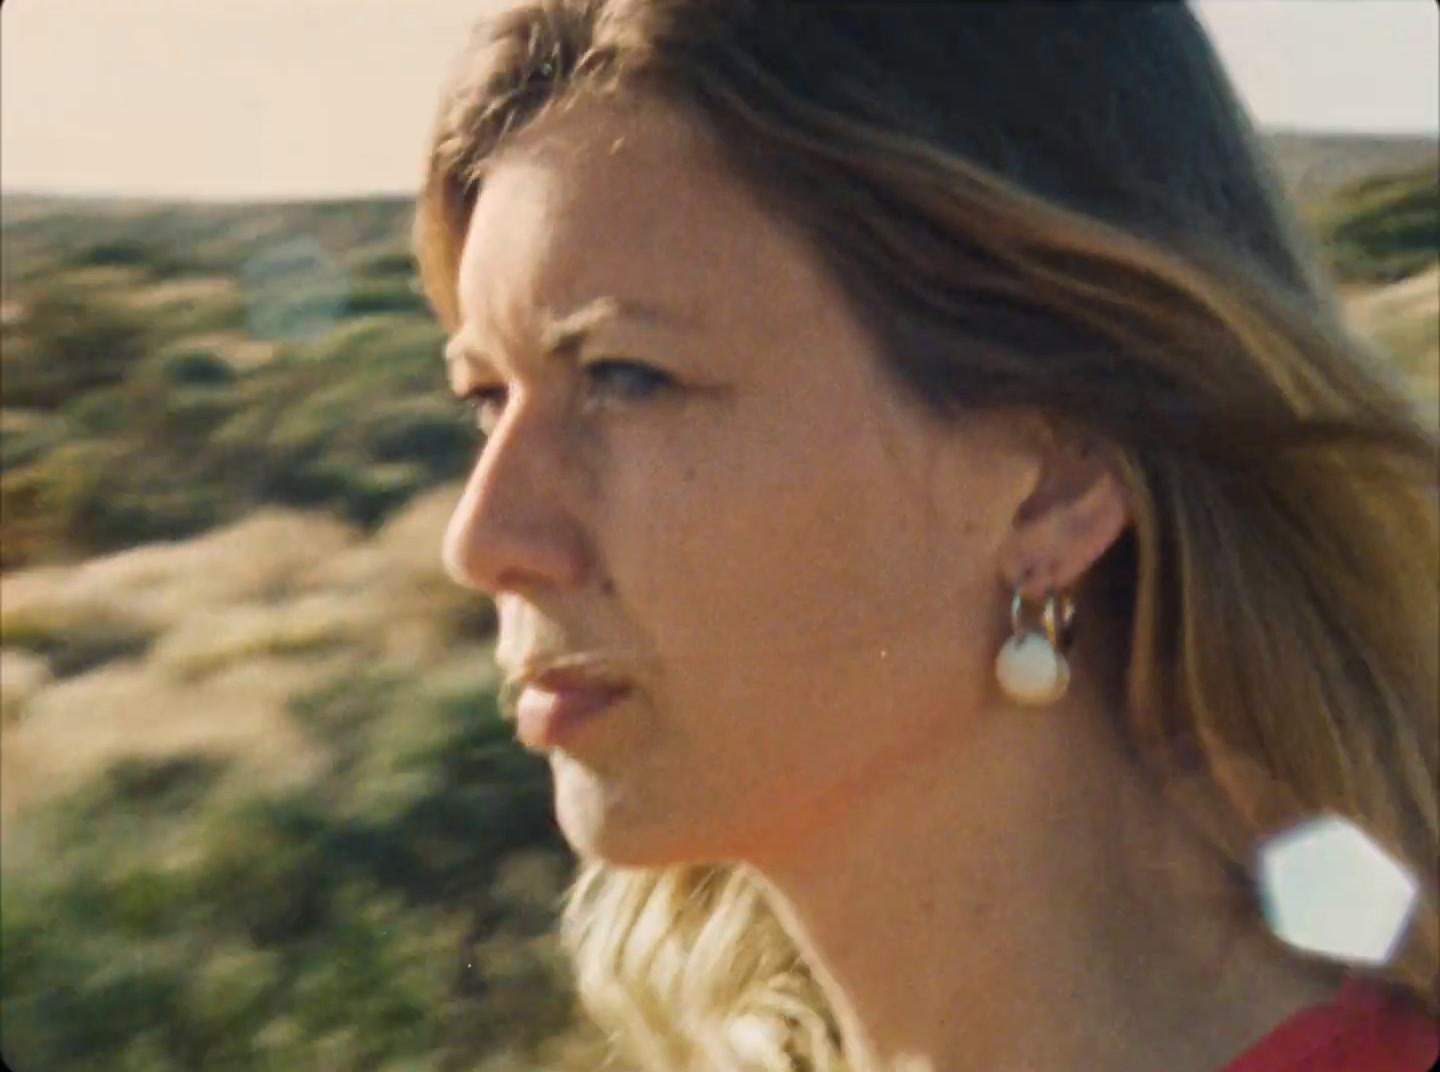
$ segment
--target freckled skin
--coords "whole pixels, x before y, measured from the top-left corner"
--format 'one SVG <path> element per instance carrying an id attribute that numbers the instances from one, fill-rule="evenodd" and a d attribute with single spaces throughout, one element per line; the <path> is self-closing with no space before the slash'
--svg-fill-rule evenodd
<path id="1" fill-rule="evenodd" d="M 691 129 L 668 111 L 616 114 L 595 108 L 542 122 L 497 164 L 473 213 L 462 260 L 459 298 L 465 326 L 519 380 L 454 518 L 446 548 L 453 573 L 499 598 L 502 635 L 540 619 L 565 631 L 571 647 L 611 646 L 652 658 L 660 673 L 640 705 L 590 736 L 575 756 L 555 755 L 559 820 L 578 848 L 634 863 L 720 856 L 746 858 L 797 832 L 862 781 L 900 776 L 909 756 L 961 739 L 1003 633 L 995 552 L 1024 459 L 1007 453 L 1002 437 L 984 425 L 944 429 L 930 423 L 879 380 L 873 346 L 805 247 L 722 176 Z M 534 367 L 535 310 L 564 311 L 604 293 L 645 302 L 682 316 L 688 330 L 662 333 L 625 325 L 601 332 L 593 351 L 653 365 L 679 381 L 677 391 L 577 416 L 575 397 L 587 389 L 578 373 Z"/>

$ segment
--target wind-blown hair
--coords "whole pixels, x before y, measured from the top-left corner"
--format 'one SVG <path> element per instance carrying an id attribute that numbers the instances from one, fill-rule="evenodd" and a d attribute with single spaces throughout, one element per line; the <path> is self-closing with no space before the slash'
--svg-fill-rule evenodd
<path id="1" fill-rule="evenodd" d="M 440 111 L 416 218 L 417 255 L 432 308 L 453 329 L 459 250 L 488 165 L 517 130 L 583 97 L 653 94 L 690 115 L 767 209 L 801 229 L 883 351 L 894 387 L 946 420 L 997 407 L 1034 406 L 1115 446 L 1134 511 L 1133 524 L 1093 571 L 1090 614 L 1111 614 L 1127 644 L 1122 718 L 1135 758 L 1233 865 L 1243 913 L 1258 924 L 1253 854 L 1265 836 L 1303 817 L 1329 811 L 1353 820 L 1421 878 L 1423 897 L 1403 947 L 1371 976 L 1436 1015 L 1437 700 L 1437 437 L 1379 356 L 1345 329 L 1329 280 L 1300 234 L 1250 125 L 1193 14 L 1181 4 L 887 4 L 754 0 L 529 0 L 483 22 L 460 61 Z M 585 860 L 566 898 L 561 933 L 585 1008 L 643 1068 L 792 1071 L 849 1068 L 815 979 L 767 905 L 761 881 L 743 865 L 720 862 L 650 871 Z"/>

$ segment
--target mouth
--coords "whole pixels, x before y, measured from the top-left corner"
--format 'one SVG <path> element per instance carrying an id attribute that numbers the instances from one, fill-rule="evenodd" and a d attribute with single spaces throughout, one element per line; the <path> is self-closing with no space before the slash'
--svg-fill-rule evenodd
<path id="1" fill-rule="evenodd" d="M 557 660 L 546 660 L 551 668 L 542 670 L 535 660 L 522 663 L 514 670 L 506 674 L 500 689 L 498 698 L 500 711 L 505 720 L 514 722 L 518 717 L 518 702 L 524 692 L 531 689 L 560 694 L 573 692 L 578 693 L 607 692 L 630 689 L 634 683 L 629 678 L 613 672 L 603 672 L 597 667 L 574 665 L 554 665 Z M 566 657 L 566 662 L 579 662 L 580 656 Z"/>
<path id="2" fill-rule="evenodd" d="M 571 743 L 581 729 L 614 712 L 632 692 L 632 687 L 597 684 L 593 681 L 581 686 L 564 686 L 543 679 L 527 684 L 521 689 L 514 705 L 518 740 L 530 751 L 547 751 Z"/>

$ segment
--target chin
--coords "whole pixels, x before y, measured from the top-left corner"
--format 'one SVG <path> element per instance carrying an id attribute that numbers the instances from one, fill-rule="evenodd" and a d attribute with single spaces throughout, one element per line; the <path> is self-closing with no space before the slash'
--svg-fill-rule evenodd
<path id="1" fill-rule="evenodd" d="M 608 864 L 616 867 L 654 869 L 707 864 L 737 857 L 732 846 L 695 816 L 680 816 L 674 808 L 646 803 L 609 785 L 589 771 L 573 763 L 555 766 L 555 808 L 557 825 L 574 854 L 583 860 Z"/>
<path id="2" fill-rule="evenodd" d="M 562 819 L 559 825 L 568 844 L 576 856 L 588 862 L 603 863 L 617 868 L 656 870 L 715 862 L 695 850 L 695 846 L 682 839 L 668 839 L 644 836 L 632 831 L 617 830 L 611 827 L 569 823 Z"/>

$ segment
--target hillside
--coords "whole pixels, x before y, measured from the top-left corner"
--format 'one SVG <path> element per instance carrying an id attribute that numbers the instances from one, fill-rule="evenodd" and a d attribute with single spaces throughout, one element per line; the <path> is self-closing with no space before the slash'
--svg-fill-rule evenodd
<path id="1" fill-rule="evenodd" d="M 1289 192 L 1301 203 L 1312 203 L 1330 196 L 1343 187 L 1359 183 L 1373 176 L 1425 170 L 1440 183 L 1440 139 L 1409 135 L 1325 135 L 1271 130 L 1266 136 L 1266 143 Z"/>

